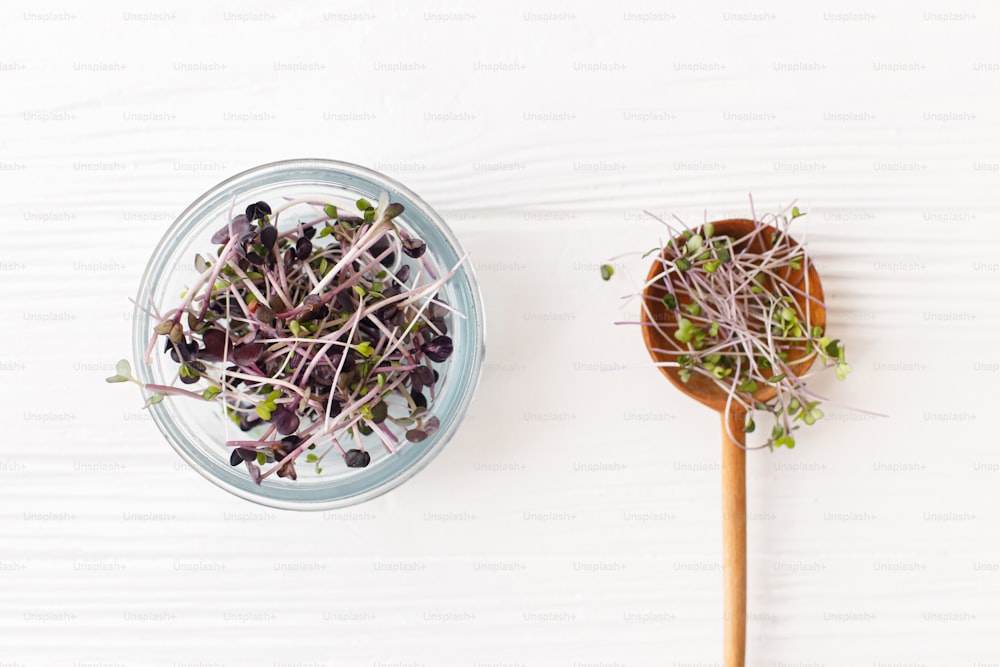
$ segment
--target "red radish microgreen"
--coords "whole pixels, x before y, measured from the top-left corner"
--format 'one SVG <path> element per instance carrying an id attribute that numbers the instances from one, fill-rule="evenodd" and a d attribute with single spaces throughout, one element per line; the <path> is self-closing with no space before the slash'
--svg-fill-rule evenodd
<path id="1" fill-rule="evenodd" d="M 363 198 L 356 201 L 357 216 L 323 197 L 298 198 L 273 206 L 262 201 L 248 205 L 244 214 L 233 216 L 211 237 L 217 252 L 194 256 L 195 278 L 182 295 L 180 304 L 160 314 L 151 303 L 148 309 L 159 317 L 144 358 L 148 364 L 159 340 L 178 368 L 173 384 L 144 384 L 133 376 L 128 360 L 119 361 L 109 383 L 133 382 L 148 391 L 145 408 L 173 396 L 218 403 L 228 419 L 256 438 L 248 440 L 227 439 L 232 466 L 244 465 L 257 484 L 273 474 L 297 480 L 296 461 L 303 460 L 321 474 L 324 457 L 335 451 L 347 467 L 367 467 L 372 459 L 361 436 L 370 436 L 391 454 L 404 442 L 421 443 L 440 426 L 430 412 L 441 380 L 435 366 L 446 362 L 455 348 L 448 331 L 452 316 L 462 317 L 439 296 L 459 265 L 441 273 L 425 252 L 427 245 L 394 222 L 405 210 L 384 193 L 376 206 Z M 290 209 L 308 210 L 296 216 Z"/>
<path id="2" fill-rule="evenodd" d="M 666 226 L 671 240 L 643 255 L 659 254 L 662 269 L 630 299 L 638 299 L 648 321 L 618 323 L 657 327 L 674 348 L 664 351 L 677 361 L 658 362 L 656 366 L 675 367 L 682 382 L 688 383 L 694 374 L 704 375 L 727 393 L 729 403 L 745 407 L 748 417 L 743 431 L 750 433 L 756 429 L 755 412 L 771 414 L 775 424 L 763 447 L 795 447 L 794 433 L 802 424 L 811 425 L 824 416 L 819 406 L 826 399 L 807 388 L 807 381 L 821 370 L 833 367 L 837 378 L 843 381 L 851 370 L 841 340 L 829 338 L 824 327 L 811 321 L 813 306 L 807 282 L 811 263 L 805 243 L 799 244 L 788 234 L 791 222 L 805 214 L 795 207 L 754 220 L 754 230 L 742 239 L 716 234 L 715 226 L 709 222 L 696 231 L 655 218 Z M 649 286 L 657 286 L 663 294 L 655 297 L 661 312 L 665 305 L 673 335 L 667 335 L 663 322 L 651 316 Z M 761 403 L 754 394 L 768 385 L 776 390 L 774 397 Z M 600 266 L 603 281 L 613 276 L 609 263 Z"/>

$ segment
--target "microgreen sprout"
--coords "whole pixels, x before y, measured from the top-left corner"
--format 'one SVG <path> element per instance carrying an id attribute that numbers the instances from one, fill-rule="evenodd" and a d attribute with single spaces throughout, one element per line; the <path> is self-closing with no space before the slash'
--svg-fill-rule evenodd
<path id="1" fill-rule="evenodd" d="M 321 474 L 323 460 L 333 451 L 350 468 L 366 467 L 373 460 L 365 439 L 392 453 L 405 442 L 420 443 L 440 427 L 430 410 L 441 380 L 435 365 L 445 364 L 455 348 L 448 331 L 453 317 L 462 317 L 439 294 L 464 260 L 442 272 L 425 253 L 426 245 L 395 222 L 405 209 L 383 194 L 377 204 L 358 198 L 355 214 L 343 203 L 316 196 L 285 201 L 275 206 L 263 201 L 250 204 L 242 215 L 230 216 L 211 239 L 218 251 L 194 257 L 195 276 L 177 306 L 161 313 L 150 303 L 146 309 L 158 319 L 143 360 L 148 364 L 159 340 L 178 368 L 173 384 L 144 384 L 133 376 L 130 364 L 122 359 L 108 383 L 133 382 L 147 391 L 146 407 L 175 396 L 217 403 L 224 417 L 254 438 L 227 440 L 230 464 L 245 467 L 256 484 L 272 475 L 297 480 L 296 462 L 302 460 Z M 308 212 L 294 217 L 293 206 Z"/>
<path id="2" fill-rule="evenodd" d="M 659 267 L 637 295 L 644 313 L 642 326 L 657 327 L 670 349 L 655 351 L 668 355 L 669 361 L 658 361 L 657 366 L 674 368 L 684 384 L 696 374 L 707 378 L 727 394 L 727 406 L 740 406 L 747 414 L 744 433 L 756 431 L 758 413 L 769 413 L 775 422 L 769 437 L 761 447 L 795 447 L 794 432 L 802 425 L 813 425 L 824 416 L 819 407 L 824 398 L 807 388 L 806 380 L 830 366 L 841 381 L 851 372 L 841 340 L 829 337 L 817 314 L 826 307 L 808 291 L 811 262 L 804 245 L 793 241 L 788 231 L 792 221 L 804 215 L 797 206 L 754 220 L 753 231 L 740 239 L 719 233 L 711 222 L 696 231 L 660 220 L 669 230 L 670 241 L 642 256 L 659 253 Z M 611 277 L 602 265 L 601 276 L 605 281 Z M 760 401 L 758 393 L 768 393 L 769 399 Z"/>

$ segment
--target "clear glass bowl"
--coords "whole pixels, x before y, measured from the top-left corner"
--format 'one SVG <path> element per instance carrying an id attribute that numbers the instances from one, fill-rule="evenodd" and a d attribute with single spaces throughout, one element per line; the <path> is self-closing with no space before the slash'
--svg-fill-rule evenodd
<path id="1" fill-rule="evenodd" d="M 149 407 L 153 420 L 171 445 L 195 470 L 227 491 L 254 502 L 282 509 L 321 510 L 357 504 L 391 490 L 425 467 L 453 436 L 472 400 L 480 378 L 485 349 L 484 312 L 476 279 L 468 259 L 439 293 L 466 318 L 452 317 L 448 328 L 456 350 L 444 365 L 437 366 L 441 377 L 429 411 L 441 421 L 439 429 L 421 443 L 403 442 L 393 455 L 380 446 L 367 447 L 373 460 L 366 468 L 348 468 L 334 452 L 325 460 L 322 474 L 315 474 L 311 465 L 300 464 L 297 482 L 273 475 L 256 486 L 244 466 L 231 467 L 225 439 L 250 438 L 224 416 L 218 403 L 173 396 Z M 265 200 L 273 206 L 284 196 L 323 195 L 343 200 L 346 208 L 362 197 L 374 202 L 386 190 L 391 201 L 402 203 L 406 210 L 395 222 L 427 244 L 426 258 L 447 271 L 465 254 L 454 234 L 430 207 L 406 187 L 379 173 L 348 163 L 319 159 L 296 159 L 263 165 L 233 176 L 199 197 L 177 218 L 154 249 L 140 284 L 133 322 L 133 352 L 136 377 L 144 383 L 170 384 L 177 372 L 177 364 L 164 354 L 159 340 L 149 365 L 144 363 L 146 347 L 158 322 L 144 310 L 151 302 L 164 310 L 179 304 L 181 293 L 196 275 L 192 260 L 197 252 L 209 257 L 215 248 L 209 238 L 224 225 L 230 210 L 239 212 L 254 201 Z"/>

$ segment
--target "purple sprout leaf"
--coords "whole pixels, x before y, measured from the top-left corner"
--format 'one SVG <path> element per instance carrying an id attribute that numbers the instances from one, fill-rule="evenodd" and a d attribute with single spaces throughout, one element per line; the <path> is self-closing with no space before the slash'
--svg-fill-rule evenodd
<path id="1" fill-rule="evenodd" d="M 273 411 L 271 415 L 271 423 L 274 424 L 279 434 L 284 435 L 288 435 L 293 433 L 298 430 L 301 421 L 294 411 L 282 405 Z"/>
<path id="2" fill-rule="evenodd" d="M 230 226 L 226 225 L 221 228 L 215 232 L 211 238 L 211 243 L 219 245 L 225 245 L 228 241 L 230 237 L 229 234 L 229 227 Z"/>
<path id="3" fill-rule="evenodd" d="M 260 304 L 254 314 L 260 322 L 270 325 L 274 322 L 275 316 L 274 311 L 269 306 Z"/>
<path id="4" fill-rule="evenodd" d="M 232 223 L 232 227 L 234 235 L 239 238 L 250 229 L 250 223 L 246 216 L 241 214 L 233 218 Z M 212 236 L 211 241 L 213 244 L 224 245 L 230 240 L 230 225 L 226 224 Z"/>
<path id="5" fill-rule="evenodd" d="M 287 477 L 293 480 L 297 480 L 297 474 L 294 465 L 294 461 L 289 460 L 280 467 L 277 472 L 278 476 L 283 478 Z"/>
<path id="6" fill-rule="evenodd" d="M 258 487 L 261 483 L 261 472 L 259 466 L 255 463 L 247 462 L 247 467 L 252 480 Z"/>
<path id="7" fill-rule="evenodd" d="M 272 249 L 277 239 L 278 233 L 277 229 L 272 225 L 266 225 L 260 230 L 259 237 L 260 243 L 269 251 Z"/>
<path id="8" fill-rule="evenodd" d="M 210 328 L 203 335 L 203 341 L 204 347 L 200 352 L 199 357 L 211 361 L 218 361 L 223 359 L 227 342 L 227 334 L 218 328 Z"/>
<path id="9" fill-rule="evenodd" d="M 311 241 L 305 237 L 300 237 L 296 244 L 295 251 L 295 258 L 301 261 L 308 259 L 313 251 L 313 247 Z"/>
<path id="10" fill-rule="evenodd" d="M 312 373 L 311 378 L 316 385 L 324 387 L 330 387 L 332 384 L 336 370 L 335 367 L 325 365 L 321 365 L 316 367 Z"/>
<path id="11" fill-rule="evenodd" d="M 198 344 L 194 341 L 190 341 L 182 340 L 181 342 L 175 343 L 168 341 L 167 349 L 172 360 L 177 363 L 185 363 L 194 360 L 199 350 Z"/>
<path id="12" fill-rule="evenodd" d="M 427 310 L 429 318 L 435 321 L 443 320 L 448 316 L 449 311 L 445 304 L 439 300 L 435 299 L 429 306 Z"/>
<path id="13" fill-rule="evenodd" d="M 426 386 L 433 385 L 435 381 L 434 375 L 432 369 L 427 366 L 418 366 L 413 372 L 412 377 L 416 380 L 418 380 L 421 385 Z"/>
<path id="14" fill-rule="evenodd" d="M 371 461 L 371 457 L 368 452 L 356 449 L 351 449 L 345 453 L 344 458 L 347 466 L 353 468 L 360 468 L 367 467 Z"/>
<path id="15" fill-rule="evenodd" d="M 247 432 L 259 425 L 260 425 L 263 420 L 255 412 L 252 412 L 241 415 L 240 420 L 239 427 L 243 432 Z"/>
<path id="16" fill-rule="evenodd" d="M 429 342 L 424 344 L 421 349 L 427 356 L 432 361 L 439 363 L 443 362 L 449 358 L 453 352 L 453 343 L 451 337 L 442 335 L 435 338 Z"/>
<path id="17" fill-rule="evenodd" d="M 310 293 L 303 301 L 302 310 L 298 317 L 298 322 L 308 322 L 322 317 L 322 312 L 325 307 L 320 297 Z"/>
<path id="18" fill-rule="evenodd" d="M 426 252 L 426 245 L 421 239 L 406 239 L 402 241 L 402 248 L 404 253 L 411 258 L 419 258 Z"/>
<path id="19" fill-rule="evenodd" d="M 272 213 L 271 207 L 265 201 L 258 201 L 246 207 L 246 216 L 251 222 L 259 219 L 264 219 L 264 217 Z"/>
<path id="20" fill-rule="evenodd" d="M 411 442 L 416 443 L 422 442 L 424 440 L 428 437 L 428 434 L 423 430 L 419 428 L 415 428 L 407 431 L 406 434 L 406 439 Z"/>
<path id="21" fill-rule="evenodd" d="M 233 359 L 239 366 L 247 366 L 254 363 L 260 359 L 264 351 L 264 345 L 261 343 L 254 342 L 238 345 L 233 351 Z"/>
<path id="22" fill-rule="evenodd" d="M 414 391 L 410 393 L 415 405 L 418 409 L 423 409 L 427 408 L 428 404 L 427 399 L 424 394 L 419 391 Z"/>
<path id="23" fill-rule="evenodd" d="M 433 416 L 424 422 L 423 431 L 429 436 L 436 432 L 440 426 L 439 418 Z"/>

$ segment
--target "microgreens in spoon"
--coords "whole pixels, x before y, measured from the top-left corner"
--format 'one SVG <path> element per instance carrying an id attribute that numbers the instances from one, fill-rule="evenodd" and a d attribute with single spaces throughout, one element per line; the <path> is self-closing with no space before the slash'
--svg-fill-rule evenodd
<path id="1" fill-rule="evenodd" d="M 755 412 L 771 414 L 774 424 L 764 447 L 795 447 L 794 433 L 802 424 L 811 425 L 824 416 L 819 406 L 826 399 L 807 388 L 807 380 L 826 368 L 833 368 L 838 379 L 844 380 L 851 370 L 841 340 L 829 338 L 823 325 L 813 320 L 812 311 L 825 305 L 809 293 L 810 260 L 805 244 L 794 241 L 788 232 L 793 221 L 804 214 L 795 207 L 754 219 L 752 231 L 740 238 L 716 234 L 712 222 L 694 230 L 658 219 L 668 229 L 671 239 L 643 256 L 658 254 L 661 268 L 633 298 L 638 298 L 645 316 L 642 322 L 618 322 L 656 327 L 673 348 L 657 352 L 671 355 L 671 361 L 659 361 L 656 366 L 675 368 L 681 381 L 687 383 L 695 373 L 705 377 L 727 393 L 727 406 L 740 405 L 747 411 L 744 433 L 756 430 Z M 614 272 L 610 263 L 600 266 L 602 280 L 610 280 Z M 659 298 L 654 310 L 667 313 L 667 322 L 652 316 L 651 300 Z M 762 402 L 756 395 L 765 387 L 773 387 L 773 397 Z"/>
<path id="2" fill-rule="evenodd" d="M 452 355 L 454 344 L 447 330 L 453 316 L 463 317 L 438 294 L 465 259 L 441 274 L 426 253 L 426 245 L 395 222 L 405 208 L 383 194 L 376 206 L 363 198 L 356 201 L 357 212 L 341 213 L 336 202 L 320 196 L 286 200 L 274 209 L 264 200 L 247 206 L 244 214 L 233 216 L 211 237 L 218 250 L 209 258 L 195 255 L 196 278 L 179 305 L 161 313 L 150 303 L 148 310 L 158 322 L 144 354 L 148 364 L 159 340 L 178 368 L 171 384 L 145 384 L 133 377 L 129 362 L 121 360 L 109 382 L 134 382 L 150 392 L 145 408 L 171 395 L 218 403 L 227 417 L 254 438 L 227 440 L 232 466 L 244 465 L 257 484 L 272 474 L 297 480 L 296 462 L 303 460 L 321 473 L 325 457 L 335 451 L 349 468 L 367 467 L 372 459 L 364 440 L 375 440 L 391 454 L 404 444 L 423 442 L 441 426 L 431 411 L 441 378 L 437 367 Z M 306 209 L 310 215 L 292 216 L 291 209 Z"/>

